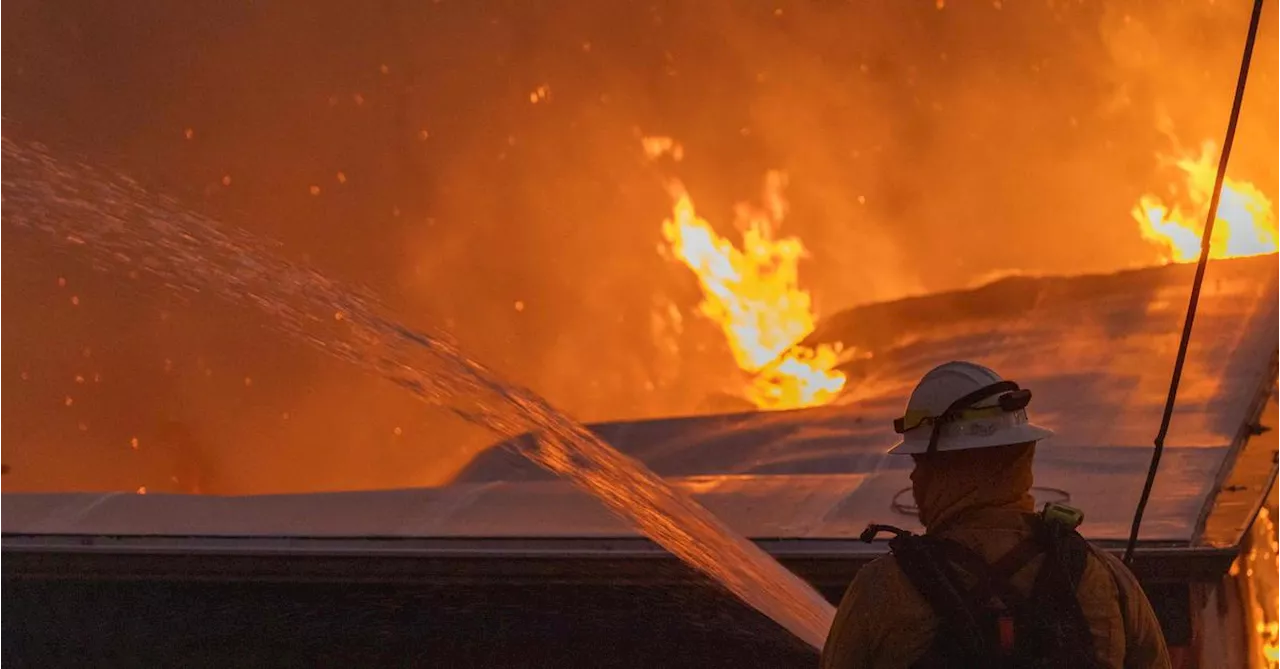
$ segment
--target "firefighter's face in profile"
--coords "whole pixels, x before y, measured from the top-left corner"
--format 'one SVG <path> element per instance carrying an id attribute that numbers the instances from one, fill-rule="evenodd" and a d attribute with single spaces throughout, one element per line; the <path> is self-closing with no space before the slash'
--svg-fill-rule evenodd
<path id="1" fill-rule="evenodd" d="M 936 453 L 932 454 L 912 454 L 914 466 L 910 476 L 913 496 L 922 523 L 926 515 L 923 510 L 928 503 L 929 497 L 928 493 L 939 469 L 938 460 L 947 453 Z"/>

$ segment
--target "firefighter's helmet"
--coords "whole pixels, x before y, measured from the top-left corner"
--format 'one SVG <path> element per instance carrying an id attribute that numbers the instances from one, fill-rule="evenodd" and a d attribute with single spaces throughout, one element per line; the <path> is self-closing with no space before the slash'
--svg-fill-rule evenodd
<path id="1" fill-rule="evenodd" d="M 1030 423 L 1026 409 L 1032 393 L 984 366 L 969 362 L 948 362 L 933 369 L 924 375 L 911 395 L 904 416 L 895 421 L 895 430 L 903 439 L 889 451 L 896 454 L 918 454 L 976 449 L 1033 442 L 1052 436 L 1051 430 Z"/>

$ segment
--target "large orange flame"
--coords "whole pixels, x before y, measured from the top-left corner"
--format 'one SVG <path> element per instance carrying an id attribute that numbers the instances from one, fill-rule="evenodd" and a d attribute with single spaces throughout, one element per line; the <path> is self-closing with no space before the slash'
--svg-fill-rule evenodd
<path id="1" fill-rule="evenodd" d="M 799 286 L 798 264 L 807 251 L 797 237 L 778 237 L 776 231 L 788 212 L 783 192 L 787 180 L 781 172 L 769 172 L 765 180 L 762 207 L 738 205 L 736 226 L 743 231 L 741 248 L 717 234 L 709 222 L 698 215 L 690 195 L 679 181 L 671 180 L 667 186 L 674 202 L 672 216 L 663 222 L 662 233 L 672 255 L 695 273 L 704 292 L 700 312 L 720 327 L 738 366 L 752 377 L 742 392 L 744 397 L 761 409 L 785 409 L 824 404 L 833 400 L 844 386 L 845 376 L 835 369 L 841 347 L 822 344 L 815 349 L 798 344 L 814 329 L 816 320 L 809 293 Z M 678 161 L 683 154 L 679 145 L 667 138 L 645 138 L 643 147 L 652 158 L 666 153 Z"/>
<path id="2" fill-rule="evenodd" d="M 1171 161 L 1185 176 L 1186 182 L 1170 189 L 1172 204 L 1167 204 L 1158 196 L 1145 194 L 1131 212 L 1140 225 L 1143 237 L 1161 246 L 1161 259 L 1166 262 L 1188 263 L 1198 260 L 1204 224 L 1210 203 L 1217 167 L 1217 151 L 1213 142 L 1204 142 L 1199 156 L 1182 158 Z M 1227 178 L 1224 183 L 1210 246 L 1210 257 L 1214 259 L 1266 254 L 1277 251 L 1277 221 L 1270 201 L 1252 184 Z"/>

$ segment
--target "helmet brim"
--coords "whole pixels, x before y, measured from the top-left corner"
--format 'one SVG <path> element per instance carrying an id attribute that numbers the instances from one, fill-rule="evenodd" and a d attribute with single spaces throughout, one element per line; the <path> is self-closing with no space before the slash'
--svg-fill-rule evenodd
<path id="1" fill-rule="evenodd" d="M 950 437 L 940 440 L 937 446 L 936 452 L 944 452 L 970 450 L 1035 442 L 1052 437 L 1053 431 L 1030 423 L 1024 423 L 985 437 L 972 436 Z M 923 438 L 915 439 L 904 439 L 889 450 L 889 454 L 901 455 L 922 454 L 928 451 L 929 440 L 927 430 Z"/>

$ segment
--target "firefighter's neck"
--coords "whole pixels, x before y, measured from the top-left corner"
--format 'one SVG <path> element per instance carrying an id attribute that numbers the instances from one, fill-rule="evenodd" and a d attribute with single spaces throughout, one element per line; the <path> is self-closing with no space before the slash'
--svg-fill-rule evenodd
<path id="1" fill-rule="evenodd" d="M 1030 493 L 1033 479 L 1032 470 L 1034 445 L 1023 444 L 955 452 L 944 452 L 916 458 L 916 465 L 911 477 L 920 520 L 930 534 L 963 525 L 1006 512 L 1025 513 L 1034 510 L 1034 499 Z"/>

